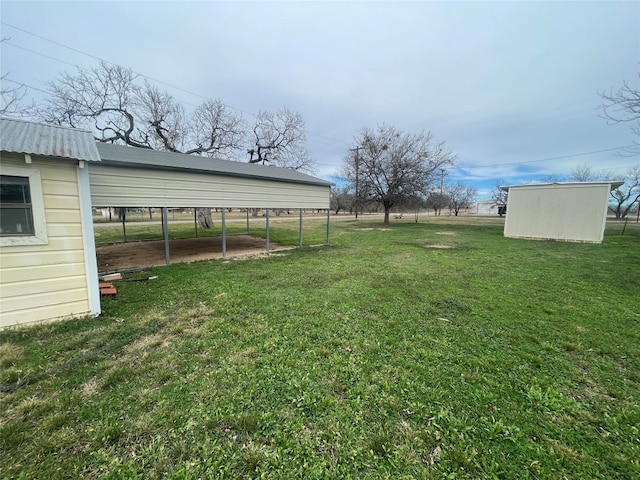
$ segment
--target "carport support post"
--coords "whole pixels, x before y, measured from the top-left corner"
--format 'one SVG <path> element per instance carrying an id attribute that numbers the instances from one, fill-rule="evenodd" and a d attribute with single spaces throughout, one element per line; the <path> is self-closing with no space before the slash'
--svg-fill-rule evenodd
<path id="1" fill-rule="evenodd" d="M 225 209 L 223 206 L 222 211 L 221 219 L 222 227 L 222 257 L 226 259 L 226 224 Z"/>
<path id="2" fill-rule="evenodd" d="M 268 208 L 264 211 L 266 211 L 266 251 L 269 252 L 270 250 L 270 235 L 269 216 L 269 210 Z"/>
<path id="3" fill-rule="evenodd" d="M 330 229 L 330 209 L 327 209 L 327 215 L 326 234 L 326 244 L 329 245 L 330 243 L 329 239 Z"/>
<path id="4" fill-rule="evenodd" d="M 302 207 L 299 211 L 299 220 L 300 218 L 299 225 L 299 247 L 303 247 L 303 212 Z"/>
<path id="5" fill-rule="evenodd" d="M 125 244 L 127 242 L 126 231 L 126 208 L 123 207 L 121 210 L 122 218 L 123 236 L 123 240 Z"/>
<path id="6" fill-rule="evenodd" d="M 166 265 L 170 264 L 169 242 L 168 227 L 168 211 L 167 207 L 162 207 L 162 219 L 163 235 L 165 251 L 165 257 Z"/>
<path id="7" fill-rule="evenodd" d="M 194 208 L 194 221 L 195 235 L 196 239 L 198 236 L 198 229 L 197 212 L 197 208 Z"/>

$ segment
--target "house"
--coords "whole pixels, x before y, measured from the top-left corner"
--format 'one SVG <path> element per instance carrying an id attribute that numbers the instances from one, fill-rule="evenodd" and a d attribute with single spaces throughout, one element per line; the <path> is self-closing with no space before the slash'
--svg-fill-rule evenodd
<path id="1" fill-rule="evenodd" d="M 88 164 L 101 161 L 93 135 L 89 132 L 0 118 L 0 327 L 70 316 L 95 315 L 100 314 L 100 303 L 91 208 Z"/>
<path id="2" fill-rule="evenodd" d="M 540 239 L 550 239 L 567 241 L 601 243 L 603 239 L 608 207 L 609 192 L 620 186 L 624 182 L 587 182 L 553 183 L 532 185 L 506 186 L 500 188 L 508 192 L 508 197 L 504 233 L 505 237 Z"/>
<path id="3" fill-rule="evenodd" d="M 166 259 L 169 264 L 167 212 L 170 207 L 273 208 L 299 209 L 302 233 L 302 209 L 329 209 L 331 183 L 289 169 L 108 144 L 97 143 L 90 132 L 0 118 L 0 172 L 2 195 L 0 205 L 0 328 L 17 324 L 100 313 L 100 298 L 91 207 L 158 207 L 163 213 Z M 226 243 L 223 224 L 223 250 Z M 329 229 L 327 214 L 327 242 Z"/>

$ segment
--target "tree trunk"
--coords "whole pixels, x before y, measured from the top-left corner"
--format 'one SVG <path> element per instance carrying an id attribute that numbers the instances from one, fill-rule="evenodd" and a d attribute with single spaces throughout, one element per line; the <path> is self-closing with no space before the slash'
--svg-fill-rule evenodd
<path id="1" fill-rule="evenodd" d="M 197 217 L 199 226 L 204 229 L 210 229 L 214 227 L 214 223 L 211 214 L 211 208 L 197 208 Z"/>
<path id="2" fill-rule="evenodd" d="M 390 208 L 392 207 L 385 205 L 384 208 L 384 224 L 385 226 L 389 226 L 389 222 Z"/>

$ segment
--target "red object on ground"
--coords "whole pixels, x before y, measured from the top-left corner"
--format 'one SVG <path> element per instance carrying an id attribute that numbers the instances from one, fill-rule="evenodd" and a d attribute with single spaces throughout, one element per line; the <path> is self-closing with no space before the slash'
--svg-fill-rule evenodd
<path id="1" fill-rule="evenodd" d="M 105 282 L 100 282 L 99 285 L 100 295 L 103 296 L 107 296 L 114 297 L 114 299 L 117 294 L 117 291 L 113 284 Z"/>

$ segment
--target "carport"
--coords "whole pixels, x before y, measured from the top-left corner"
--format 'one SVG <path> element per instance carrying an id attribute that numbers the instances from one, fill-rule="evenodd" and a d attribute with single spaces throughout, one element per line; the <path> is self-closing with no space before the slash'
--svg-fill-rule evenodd
<path id="1" fill-rule="evenodd" d="M 139 207 L 160 209 L 162 216 L 162 229 L 165 248 L 165 263 L 170 264 L 168 224 L 168 208 L 221 208 L 222 242 L 222 255 L 226 257 L 226 246 L 227 242 L 225 212 L 227 208 L 242 209 L 265 209 L 266 231 L 266 251 L 269 252 L 269 212 L 274 209 L 299 210 L 299 238 L 302 247 L 303 209 L 326 210 L 326 243 L 329 243 L 329 216 L 331 183 L 296 171 L 272 166 L 258 165 L 190 155 L 102 143 L 98 143 L 101 162 L 89 167 L 89 177 L 92 206 L 124 208 Z"/>

